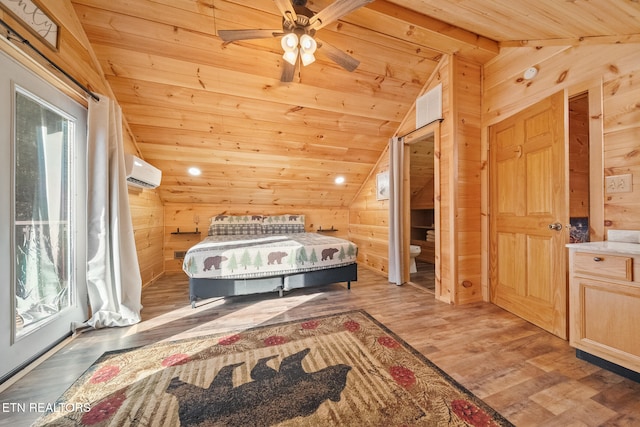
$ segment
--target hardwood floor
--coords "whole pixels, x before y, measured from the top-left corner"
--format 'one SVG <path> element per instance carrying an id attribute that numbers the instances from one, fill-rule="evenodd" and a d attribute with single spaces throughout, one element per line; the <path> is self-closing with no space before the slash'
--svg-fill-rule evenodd
<path id="1" fill-rule="evenodd" d="M 70 343 L 0 394 L 0 425 L 28 426 L 40 415 L 36 412 L 11 411 L 7 404 L 52 403 L 105 351 L 127 348 L 156 342 L 244 328 L 355 309 L 363 309 L 380 321 L 517 426 L 640 426 L 640 384 L 604 370 L 576 358 L 574 350 L 564 341 L 489 303 L 454 306 L 435 301 L 431 292 L 415 286 L 397 286 L 389 284 L 386 278 L 364 268 L 359 268 L 359 278 L 350 291 L 342 284 L 291 291 L 282 298 L 268 294 L 202 301 L 195 310 L 189 306 L 187 280 L 183 274 L 167 275 L 143 290 L 143 321 L 132 327 L 86 331 L 80 334 Z"/>
<path id="2" fill-rule="evenodd" d="M 410 278 L 410 283 L 421 288 L 429 291 L 435 294 L 435 266 L 434 264 L 418 260 L 416 260 L 416 273 L 411 273 Z"/>

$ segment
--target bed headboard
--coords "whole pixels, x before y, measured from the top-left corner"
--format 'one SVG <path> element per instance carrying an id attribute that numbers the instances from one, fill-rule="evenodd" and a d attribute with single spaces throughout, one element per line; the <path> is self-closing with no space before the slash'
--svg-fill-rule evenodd
<path id="1" fill-rule="evenodd" d="M 257 214 L 235 215 L 220 214 L 211 217 L 208 235 L 235 235 L 248 234 L 252 235 L 259 234 L 277 234 L 298 233 L 305 232 L 305 216 L 298 214 L 264 215 Z"/>

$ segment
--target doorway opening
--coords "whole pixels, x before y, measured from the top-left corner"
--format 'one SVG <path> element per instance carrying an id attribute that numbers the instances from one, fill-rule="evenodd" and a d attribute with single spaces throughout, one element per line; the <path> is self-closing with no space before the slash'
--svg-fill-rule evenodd
<path id="1" fill-rule="evenodd" d="M 434 146 L 435 138 L 433 133 L 415 142 L 409 146 L 409 170 L 410 242 L 410 283 L 435 294 L 435 244 L 436 238 L 434 200 L 435 169 L 434 164 Z"/>
<path id="2" fill-rule="evenodd" d="M 568 150 L 569 154 L 569 208 L 570 224 L 569 243 L 575 243 L 590 242 L 590 157 L 589 106 L 589 92 L 584 92 L 569 98 L 568 118 L 569 132 Z"/>

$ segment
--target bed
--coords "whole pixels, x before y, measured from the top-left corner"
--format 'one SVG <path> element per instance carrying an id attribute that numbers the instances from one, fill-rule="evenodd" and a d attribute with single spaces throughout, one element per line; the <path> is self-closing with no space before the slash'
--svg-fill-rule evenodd
<path id="1" fill-rule="evenodd" d="M 284 291 L 304 287 L 325 285 L 345 281 L 349 290 L 352 281 L 357 281 L 357 246 L 352 242 L 325 234 L 305 232 L 304 215 L 278 215 L 274 216 L 252 215 L 218 215 L 211 218 L 208 235 L 205 239 L 188 250 L 183 261 L 183 270 L 189 277 L 190 299 L 193 308 L 199 299 L 271 292 L 279 292 L 281 297 Z"/>

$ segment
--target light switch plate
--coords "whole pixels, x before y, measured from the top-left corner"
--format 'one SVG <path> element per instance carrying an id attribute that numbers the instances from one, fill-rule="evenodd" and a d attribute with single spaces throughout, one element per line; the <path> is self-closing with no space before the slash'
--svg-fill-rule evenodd
<path id="1" fill-rule="evenodd" d="M 605 177 L 605 189 L 607 193 L 613 193 L 632 192 L 632 174 L 625 174 L 621 175 L 614 175 Z"/>

